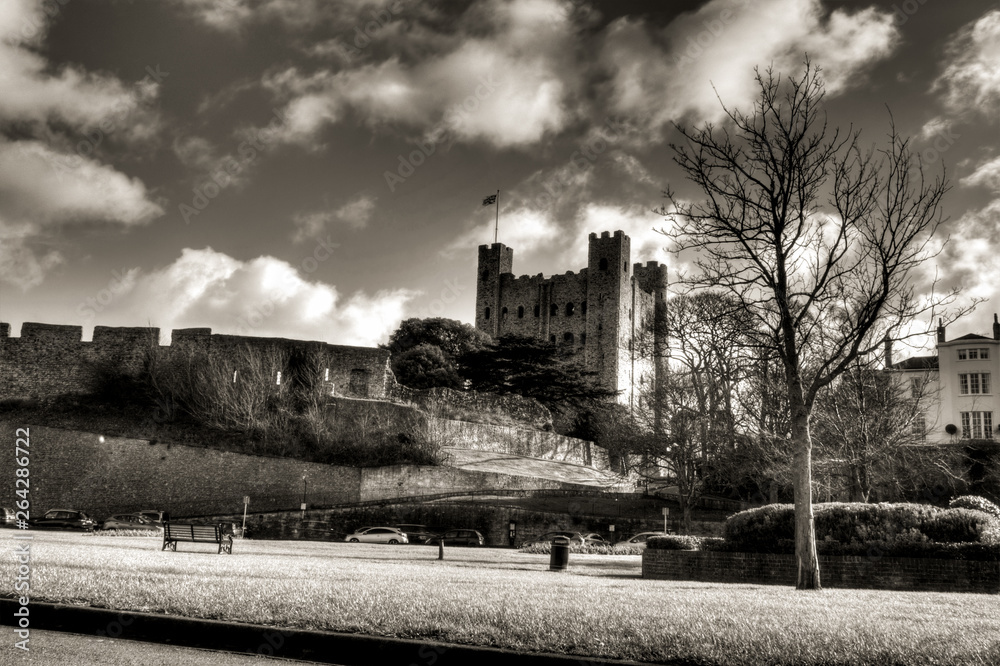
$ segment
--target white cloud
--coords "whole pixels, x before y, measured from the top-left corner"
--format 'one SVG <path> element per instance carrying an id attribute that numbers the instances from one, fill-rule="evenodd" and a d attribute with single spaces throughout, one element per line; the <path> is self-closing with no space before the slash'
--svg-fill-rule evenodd
<path id="1" fill-rule="evenodd" d="M 116 78 L 87 72 L 78 67 L 68 65 L 53 69 L 34 49 L 41 44 L 48 22 L 42 2 L 34 0 L 5 0 L 0 15 L 0 90 L 17 92 L 0 95 L 0 120 L 40 123 L 57 120 L 88 129 L 110 119 L 120 123 L 123 118 L 157 96 L 158 85 L 148 79 L 128 87 Z M 138 121 L 133 119 L 131 130 L 147 136 L 151 128 L 134 127 Z M 147 117 L 143 122 L 152 123 L 154 119 Z M 57 3 L 46 3 L 51 7 Z"/>
<path id="2" fill-rule="evenodd" d="M 139 180 L 128 177 L 95 157 L 107 137 L 149 138 L 159 124 L 155 113 L 144 106 L 156 98 L 159 85 L 149 76 L 129 87 L 114 77 L 87 72 L 76 66 L 53 66 L 40 54 L 50 17 L 62 4 L 32 0 L 5 0 L 0 7 L 0 91 L 0 125 L 19 128 L 19 141 L 9 141 L 0 134 L 0 280 L 28 289 L 42 283 L 47 272 L 65 260 L 61 251 L 50 246 L 54 227 L 87 222 L 108 223 L 126 227 L 145 223 L 164 212 Z"/>
<path id="3" fill-rule="evenodd" d="M 62 253 L 47 246 L 47 238 L 55 227 L 84 223 L 104 223 L 126 228 L 147 223 L 165 211 L 151 199 L 142 181 L 130 178 L 99 162 L 60 152 L 38 141 L 10 142 L 0 137 L 0 279 L 26 290 L 41 283 L 46 273 L 63 261 Z"/>
<path id="4" fill-rule="evenodd" d="M 996 190 L 1000 190 L 1000 155 L 979 165 L 974 172 L 965 177 L 960 180 L 960 185 L 968 187 L 984 187 Z"/>
<path id="5" fill-rule="evenodd" d="M 995 111 L 1000 102 L 1000 17 L 1000 10 L 991 10 L 975 21 L 963 27 L 948 45 L 945 66 L 941 76 L 936 80 L 932 89 L 941 92 L 946 105 L 954 113 L 976 112 L 991 117 L 995 117 Z"/>
<path id="6" fill-rule="evenodd" d="M 333 224 L 343 224 L 356 231 L 366 227 L 374 211 L 377 197 L 362 193 L 347 202 L 335 210 L 321 210 L 294 214 L 293 219 L 296 229 L 292 236 L 292 241 L 298 243 L 323 236 Z"/>
<path id="7" fill-rule="evenodd" d="M 960 287 L 963 301 L 967 302 L 974 298 L 983 298 L 995 303 L 1000 302 L 1000 285 L 996 278 L 1000 273 L 1000 257 L 994 249 L 1000 245 L 1000 199 L 995 199 L 981 209 L 968 212 L 951 225 L 949 242 L 937 260 L 943 288 Z"/>
<path id="8" fill-rule="evenodd" d="M 210 327 L 218 333 L 320 340 L 336 344 L 374 345 L 385 340 L 403 318 L 406 306 L 416 293 L 406 289 L 383 290 L 371 295 L 359 291 L 344 299 L 334 285 L 308 280 L 301 270 L 285 261 L 267 255 L 244 262 L 209 248 L 198 250 L 188 248 L 171 264 L 161 269 L 139 275 L 129 290 L 122 292 L 108 308 L 98 316 L 98 323 L 123 325 L 130 322 L 149 321 L 164 330 L 187 327 Z"/>
<path id="9" fill-rule="evenodd" d="M 314 145 L 322 128 L 342 121 L 352 109 L 372 128 L 390 126 L 408 131 L 411 138 L 438 142 L 445 136 L 467 142 L 483 141 L 498 147 L 525 146 L 539 142 L 545 135 L 560 131 L 575 116 L 573 97 L 581 82 L 578 65 L 573 62 L 573 26 L 556 0 L 484 0 L 472 6 L 459 21 L 458 30 L 466 36 L 462 41 L 444 33 L 418 63 L 403 62 L 398 56 L 338 71 L 322 70 L 308 75 L 292 69 L 270 74 L 263 81 L 264 87 L 286 102 L 284 141 L 307 146 Z M 395 31 L 375 32 L 374 39 L 407 39 Z M 404 45 L 392 44 L 395 50 L 406 50 Z"/>
<path id="10" fill-rule="evenodd" d="M 748 108 L 758 94 L 753 68 L 773 65 L 776 72 L 788 75 L 800 72 L 805 54 L 823 70 L 828 92 L 832 95 L 863 80 L 862 74 L 866 66 L 891 54 L 899 38 L 891 15 L 871 8 L 851 13 L 839 8 L 826 15 L 820 0 L 764 0 L 752 3 L 741 0 L 712 0 L 698 10 L 681 16 L 659 31 L 636 19 L 619 19 L 609 26 L 600 57 L 603 67 L 612 74 L 606 93 L 613 111 L 646 120 L 653 129 L 687 118 L 697 122 L 720 120 L 722 113 L 719 97 L 730 107 Z"/>

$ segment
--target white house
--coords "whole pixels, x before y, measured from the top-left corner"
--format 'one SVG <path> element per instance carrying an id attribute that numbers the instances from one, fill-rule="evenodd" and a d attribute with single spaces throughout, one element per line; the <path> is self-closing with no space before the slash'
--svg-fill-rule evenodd
<path id="1" fill-rule="evenodd" d="M 995 385 L 1000 376 L 1000 323 L 995 313 L 992 338 L 975 334 L 969 334 L 950 341 L 946 340 L 945 326 L 939 324 L 937 331 L 937 354 L 933 356 L 917 356 L 892 364 L 891 345 L 887 341 L 886 364 L 889 369 L 899 372 L 904 389 L 909 391 L 925 405 L 923 422 L 916 424 L 914 429 L 929 443 L 955 442 L 964 439 L 997 439 L 1000 425 L 1000 389 Z"/>

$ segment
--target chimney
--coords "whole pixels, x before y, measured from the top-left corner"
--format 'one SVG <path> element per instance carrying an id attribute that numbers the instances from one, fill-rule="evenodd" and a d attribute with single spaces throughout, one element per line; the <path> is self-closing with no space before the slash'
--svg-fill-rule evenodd
<path id="1" fill-rule="evenodd" d="M 887 335 L 884 340 L 884 365 L 886 369 L 890 369 L 893 364 L 892 351 L 892 341 Z"/>
<path id="2" fill-rule="evenodd" d="M 1000 340 L 1000 321 L 998 321 L 998 316 L 995 312 L 994 316 L 993 329 L 993 336 L 994 340 Z"/>
<path id="3" fill-rule="evenodd" d="M 939 317 L 939 324 L 937 328 L 937 343 L 945 343 L 945 328 L 943 324 L 943 319 Z"/>

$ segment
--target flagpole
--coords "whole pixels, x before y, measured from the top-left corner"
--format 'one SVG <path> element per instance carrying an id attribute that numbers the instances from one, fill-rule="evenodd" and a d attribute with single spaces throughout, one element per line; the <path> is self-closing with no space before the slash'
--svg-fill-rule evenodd
<path id="1" fill-rule="evenodd" d="M 494 243 L 496 244 L 498 241 L 498 227 L 499 205 L 499 199 L 500 191 L 498 188 L 496 198 L 496 215 L 495 232 L 495 236 Z"/>

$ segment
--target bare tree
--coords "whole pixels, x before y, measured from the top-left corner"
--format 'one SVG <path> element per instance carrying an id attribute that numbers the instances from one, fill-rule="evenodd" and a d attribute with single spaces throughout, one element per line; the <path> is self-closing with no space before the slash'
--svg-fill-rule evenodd
<path id="1" fill-rule="evenodd" d="M 913 271 L 933 254 L 931 239 L 942 220 L 940 203 L 948 188 L 943 173 L 930 180 L 906 140 L 891 125 L 886 146 L 863 148 L 859 131 L 830 129 L 821 108 L 825 90 L 817 68 L 806 62 L 802 76 L 784 81 L 770 69 L 755 76 L 760 92 L 749 114 L 722 105 L 728 118 L 725 128 L 678 129 L 685 142 L 672 145 L 675 161 L 704 194 L 702 201 L 686 202 L 669 189 L 665 194 L 670 206 L 662 211 L 674 224 L 664 232 L 675 242 L 674 250 L 695 253 L 698 272 L 688 284 L 724 288 L 756 319 L 762 345 L 782 364 L 790 440 L 794 449 L 795 535 L 799 590 L 821 588 L 812 512 L 810 415 L 818 393 L 867 353 L 876 351 L 884 337 L 899 337 L 904 326 L 936 304 L 915 294 Z"/>
<path id="2" fill-rule="evenodd" d="M 910 380 L 904 387 L 898 373 L 864 367 L 849 370 L 820 393 L 813 416 L 813 436 L 834 492 L 841 491 L 853 502 L 901 500 L 917 486 L 925 485 L 930 478 L 947 481 L 953 486 L 961 483 L 960 471 L 948 449 L 924 443 L 926 427 L 923 416 L 927 401 L 934 399 L 928 373 L 903 377 Z"/>

